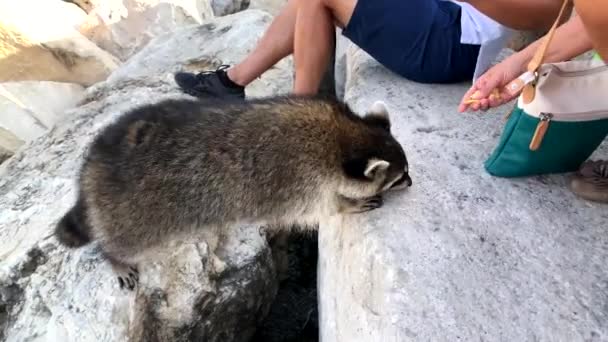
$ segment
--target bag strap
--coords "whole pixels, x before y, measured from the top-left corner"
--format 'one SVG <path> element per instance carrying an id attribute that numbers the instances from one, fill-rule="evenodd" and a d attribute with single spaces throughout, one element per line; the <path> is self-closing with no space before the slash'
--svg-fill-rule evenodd
<path id="1" fill-rule="evenodd" d="M 523 102 L 527 104 L 533 101 L 535 97 L 535 86 L 538 79 L 537 71 L 544 61 L 546 54 L 548 48 L 561 21 L 562 21 L 570 0 L 564 0 L 559 13 L 553 25 L 547 34 L 542 38 L 543 40 L 541 44 L 528 64 L 527 71 L 534 76 L 534 82 L 526 83 L 521 94 Z M 521 85 L 521 80 L 517 80 L 512 87 L 517 87 L 519 82 Z"/>
<path id="2" fill-rule="evenodd" d="M 564 0 L 562 6 L 558 15 L 553 25 L 549 31 L 545 36 L 541 45 L 536 51 L 533 57 L 528 65 L 528 71 L 534 72 L 541 66 L 543 62 L 548 48 L 554 36 L 555 32 L 563 18 L 566 11 L 565 11 L 570 0 Z"/>

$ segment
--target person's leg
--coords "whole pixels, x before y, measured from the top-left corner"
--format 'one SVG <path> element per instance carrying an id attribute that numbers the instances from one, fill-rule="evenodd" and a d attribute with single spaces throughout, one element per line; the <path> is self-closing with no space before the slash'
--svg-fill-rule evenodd
<path id="1" fill-rule="evenodd" d="M 229 78 L 238 85 L 246 86 L 269 69 L 275 64 L 293 52 L 294 42 L 294 33 L 299 3 L 303 0 L 290 0 L 273 21 L 254 49 L 244 60 L 228 70 L 227 73 Z"/>
<path id="2" fill-rule="evenodd" d="M 334 21 L 343 27 L 351 17 L 356 4 L 356 0 L 291 0 L 271 25 L 252 53 L 247 56 L 243 61 L 227 71 L 229 79 L 242 86 L 246 86 L 283 58 L 293 53 L 296 70 L 294 93 L 302 95 L 316 93 L 318 89 L 334 46 L 335 30 Z"/>
<path id="3" fill-rule="evenodd" d="M 334 45 L 334 22 L 343 27 L 347 24 L 353 12 L 357 0 L 290 0 L 286 6 L 275 19 L 253 50 L 243 61 L 228 69 L 219 69 L 214 72 L 208 72 L 197 75 L 182 73 L 176 74 L 176 82 L 187 92 L 195 96 L 216 96 L 235 95 L 239 97 L 244 97 L 243 87 L 250 83 L 279 61 L 293 52 L 295 47 L 296 80 L 294 90 L 295 94 L 313 94 L 317 92 L 324 73 Z"/>
<path id="4" fill-rule="evenodd" d="M 344 35 L 386 67 L 404 77 L 421 82 L 451 82 L 460 80 L 461 68 L 469 73 L 470 66 L 475 64 L 478 50 L 466 54 L 454 47 L 460 48 L 460 18 L 453 15 L 445 4 L 458 5 L 438 0 L 291 0 L 285 10 L 277 17 L 256 48 L 245 60 L 227 71 L 221 70 L 197 75 L 194 82 L 190 82 L 193 76 L 182 77 L 188 82 L 180 82 L 177 74 L 176 82 L 188 92 L 196 96 L 232 96 L 245 97 L 243 88 L 282 58 L 295 50 L 296 78 L 294 92 L 298 94 L 316 94 L 333 46 L 334 32 L 334 21 L 344 28 Z"/>
<path id="5" fill-rule="evenodd" d="M 244 87 L 250 83 L 283 58 L 292 53 L 296 18 L 299 3 L 303 0 L 290 0 L 275 18 L 254 49 L 243 61 L 231 67 L 223 66 L 214 71 L 207 71 L 196 74 L 185 72 L 177 72 L 174 78 L 179 87 L 188 94 L 199 97 L 228 97 L 241 98 L 245 97 Z"/>
<path id="6" fill-rule="evenodd" d="M 294 93 L 298 95 L 312 95 L 317 93 L 325 71 L 335 45 L 335 30 L 334 21 L 343 27 L 350 19 L 356 4 L 356 0 L 305 0 L 300 5 L 298 10 L 295 28 L 294 50 L 295 74 Z"/>

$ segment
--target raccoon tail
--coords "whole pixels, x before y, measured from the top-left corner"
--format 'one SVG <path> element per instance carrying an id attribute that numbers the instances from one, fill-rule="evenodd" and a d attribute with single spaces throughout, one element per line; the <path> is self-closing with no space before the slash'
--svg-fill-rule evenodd
<path id="1" fill-rule="evenodd" d="M 75 206 L 68 211 L 58 223 L 55 229 L 55 235 L 59 242 L 64 245 L 71 248 L 77 248 L 85 245 L 91 242 L 90 233 L 90 227 L 89 227 L 85 217 L 85 209 L 81 199 L 79 199 Z"/>

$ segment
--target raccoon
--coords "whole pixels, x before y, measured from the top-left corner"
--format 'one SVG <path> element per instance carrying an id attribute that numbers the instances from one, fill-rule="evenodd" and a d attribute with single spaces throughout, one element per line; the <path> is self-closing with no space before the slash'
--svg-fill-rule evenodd
<path id="1" fill-rule="evenodd" d="M 196 233 L 203 233 L 212 251 L 216 248 L 223 228 L 238 222 L 265 225 L 269 227 L 291 227 L 295 225 L 313 230 L 321 217 L 342 213 L 362 213 L 382 206 L 381 192 L 411 186 L 407 159 L 402 147 L 393 136 L 386 106 L 377 101 L 363 117 L 353 113 L 345 103 L 333 99 L 314 97 L 283 96 L 242 101 L 188 99 L 168 100 L 130 110 L 101 131 L 90 145 L 78 178 L 78 198 L 74 206 L 58 223 L 54 233 L 62 244 L 74 249 L 96 240 L 117 274 L 120 287 L 132 290 L 138 281 L 137 263 L 149 252 L 176 237 Z M 223 263 L 216 259 L 219 268 Z"/>

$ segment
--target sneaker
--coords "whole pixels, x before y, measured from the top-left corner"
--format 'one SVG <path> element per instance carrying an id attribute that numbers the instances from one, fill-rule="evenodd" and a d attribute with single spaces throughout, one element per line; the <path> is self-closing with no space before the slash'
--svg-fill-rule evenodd
<path id="1" fill-rule="evenodd" d="M 224 64 L 214 71 L 207 71 L 196 74 L 183 72 L 179 72 L 174 75 L 175 82 L 184 92 L 190 95 L 201 98 L 207 97 L 245 99 L 245 92 L 243 87 L 233 82 L 228 78 L 226 70 L 229 66 Z"/>
<path id="2" fill-rule="evenodd" d="M 608 160 L 599 160 L 597 161 L 588 161 L 583 164 L 571 181 L 571 190 L 577 195 L 587 200 L 608 203 Z"/>

